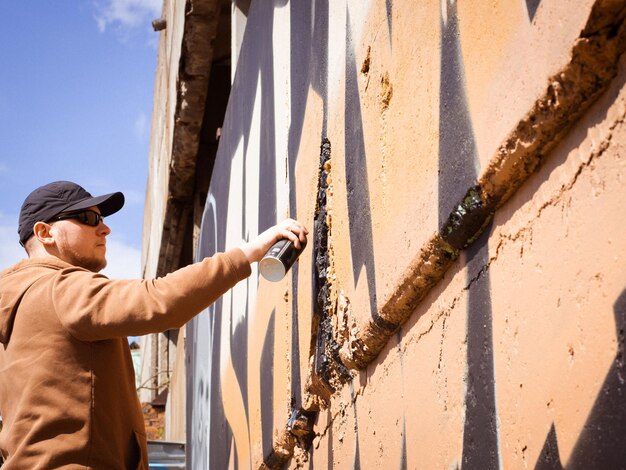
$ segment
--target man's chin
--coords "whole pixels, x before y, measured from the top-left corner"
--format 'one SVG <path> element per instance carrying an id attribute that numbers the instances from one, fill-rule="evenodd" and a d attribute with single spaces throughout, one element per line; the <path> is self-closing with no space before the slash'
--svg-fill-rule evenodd
<path id="1" fill-rule="evenodd" d="M 79 266 L 92 272 L 97 273 L 104 269 L 107 265 L 106 259 L 92 259 L 88 260 L 81 260 Z"/>
<path id="2" fill-rule="evenodd" d="M 93 272 L 98 273 L 107 266 L 107 262 L 106 258 L 103 254 L 99 256 L 86 256 L 76 253 L 71 252 L 63 254 L 65 255 L 59 258 L 75 266 L 80 267 Z"/>
<path id="3" fill-rule="evenodd" d="M 105 260 L 104 260 L 98 265 L 100 266 L 96 268 L 98 269 L 93 270 L 93 272 L 99 272 L 104 269 L 107 265 L 107 261 Z"/>

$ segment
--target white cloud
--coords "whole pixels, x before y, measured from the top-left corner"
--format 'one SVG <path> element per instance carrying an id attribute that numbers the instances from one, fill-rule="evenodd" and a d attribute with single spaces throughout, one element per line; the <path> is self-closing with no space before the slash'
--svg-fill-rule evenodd
<path id="1" fill-rule="evenodd" d="M 102 272 L 108 277 L 114 279 L 137 279 L 141 277 L 141 251 L 138 249 L 117 241 L 111 239 L 107 239 L 107 266 Z"/>
<path id="2" fill-rule="evenodd" d="M 95 6 L 96 10 L 95 17 L 99 30 L 103 33 L 109 25 L 119 25 L 127 29 L 132 29 L 144 23 L 149 22 L 161 16 L 162 0 L 96 0 Z"/>
<path id="3" fill-rule="evenodd" d="M 143 193 L 135 189 L 124 188 L 122 191 L 125 197 L 126 204 L 129 204 L 143 206 L 145 203 L 145 192 Z"/>
<path id="4" fill-rule="evenodd" d="M 139 141 L 142 141 L 146 135 L 147 129 L 147 118 L 145 113 L 141 112 L 135 120 L 134 125 L 135 134 Z"/>
<path id="5" fill-rule="evenodd" d="M 26 258 L 26 254 L 23 248 L 19 244 L 16 225 L 9 225 L 0 214 L 0 235 L 0 271 L 1 271 L 11 266 L 22 259 Z"/>

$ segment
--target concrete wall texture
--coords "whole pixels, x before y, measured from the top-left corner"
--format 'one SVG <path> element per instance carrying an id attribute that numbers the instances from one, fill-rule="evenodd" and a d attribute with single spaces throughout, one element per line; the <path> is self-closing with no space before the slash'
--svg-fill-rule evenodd
<path id="1" fill-rule="evenodd" d="M 152 121 L 151 126 L 149 173 L 146 195 L 144 215 L 142 253 L 142 270 L 144 278 L 151 279 L 164 274 L 158 272 L 158 267 L 166 214 L 167 193 L 165 189 L 168 184 L 174 133 L 176 90 L 172 85 L 177 82 L 177 76 L 181 54 L 181 44 L 184 30 L 185 16 L 185 2 L 181 0 L 164 1 L 163 13 L 168 25 L 162 36 L 158 49 L 158 62 L 155 77 Z M 158 390 L 160 383 L 167 375 L 169 361 L 160 357 L 158 344 L 164 340 L 153 335 L 141 338 L 142 359 L 140 376 L 142 386 L 139 390 L 139 397 L 142 402 L 150 402 Z"/>
<path id="2" fill-rule="evenodd" d="M 202 222 L 198 258 L 235 246 L 289 215 L 310 228 L 310 245 L 284 280 L 271 284 L 256 272 L 187 325 L 186 335 L 188 468 L 477 468 L 626 468 L 626 400 L 624 355 L 626 318 L 626 189 L 626 59 L 626 4 L 617 0 L 521 0 L 478 2 L 392 0 L 380 1 L 279 0 L 250 3 Z"/>

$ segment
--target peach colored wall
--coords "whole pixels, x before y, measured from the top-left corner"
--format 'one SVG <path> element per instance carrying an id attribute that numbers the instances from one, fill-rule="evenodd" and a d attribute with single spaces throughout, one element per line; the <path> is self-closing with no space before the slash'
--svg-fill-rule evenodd
<path id="1" fill-rule="evenodd" d="M 616 437 L 626 433 L 622 359 L 626 305 L 626 225 L 623 221 L 625 162 L 626 65 L 621 61 L 615 78 L 610 76 L 623 50 L 625 7 L 605 0 L 474 2 L 396 0 L 384 2 L 279 2 L 271 8 L 252 1 L 206 207 L 199 250 L 202 256 L 234 246 L 289 214 L 309 226 L 312 242 L 290 274 L 281 283 L 269 283 L 256 272 L 188 325 L 187 436 L 191 468 L 263 467 L 376 468 L 389 465 L 404 468 L 593 468 L 624 461 L 624 447 Z M 482 236 L 466 248 L 473 230 L 458 247 L 448 231 L 451 213 L 461 214 L 461 226 L 468 222 L 458 207 L 474 185 L 482 205 L 495 214 Z M 315 282 L 315 252 L 326 253 L 313 237 L 324 224 L 328 226 L 327 277 Z M 320 153 L 325 138 L 330 142 L 324 219 L 319 217 Z M 604 54 L 585 53 L 588 38 L 604 35 L 609 64 L 593 61 Z M 316 307 L 318 289 L 324 282 L 329 291 L 324 310 Z M 589 89 L 608 89 L 597 97 Z M 597 20 L 596 12 L 613 12 Z"/>
<path id="2" fill-rule="evenodd" d="M 430 293 L 374 362 L 356 376 L 353 384 L 345 386 L 318 419 L 311 457 L 313 468 L 352 468 L 357 459 L 363 468 L 379 468 L 383 463 L 408 468 L 453 468 L 472 463 L 479 468 L 493 468 L 499 462 L 500 468 L 546 468 L 552 450 L 552 468 L 618 468 L 625 453 L 620 443 L 626 429 L 623 383 L 624 328 L 626 323 L 626 245 L 624 220 L 617 215 L 626 202 L 625 112 L 626 108 L 626 62 L 622 60 L 620 73 L 610 89 L 577 124 L 544 165 L 496 215 L 492 225 L 470 254 L 464 254 Z M 468 390 L 468 369 L 474 369 L 476 379 L 473 390 Z M 468 365 L 468 348 L 473 350 L 474 365 Z"/>

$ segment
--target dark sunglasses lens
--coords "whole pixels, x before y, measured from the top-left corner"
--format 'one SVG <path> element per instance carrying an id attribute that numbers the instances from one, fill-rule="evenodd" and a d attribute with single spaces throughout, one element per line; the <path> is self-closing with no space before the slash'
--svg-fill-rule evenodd
<path id="1" fill-rule="evenodd" d="M 100 214 L 92 211 L 86 211 L 81 213 L 77 214 L 77 217 L 80 222 L 86 225 L 92 226 L 96 226 L 100 223 L 101 218 Z"/>

